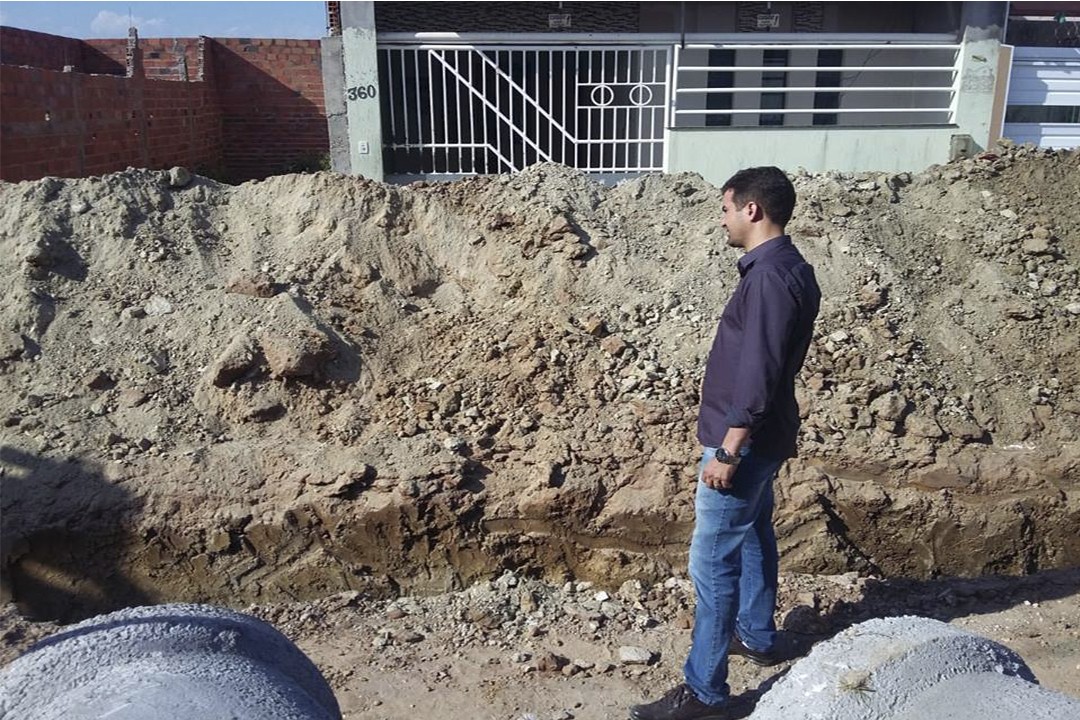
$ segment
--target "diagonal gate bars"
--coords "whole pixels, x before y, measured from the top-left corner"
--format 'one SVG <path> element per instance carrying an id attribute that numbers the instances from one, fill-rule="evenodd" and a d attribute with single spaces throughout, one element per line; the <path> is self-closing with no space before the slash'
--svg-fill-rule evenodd
<path id="1" fill-rule="evenodd" d="M 384 137 L 384 164 L 389 175 L 456 175 L 513 172 L 538 162 L 554 161 L 592 173 L 632 173 L 663 170 L 669 49 L 655 46 L 569 46 L 381 45 L 379 51 Z"/>

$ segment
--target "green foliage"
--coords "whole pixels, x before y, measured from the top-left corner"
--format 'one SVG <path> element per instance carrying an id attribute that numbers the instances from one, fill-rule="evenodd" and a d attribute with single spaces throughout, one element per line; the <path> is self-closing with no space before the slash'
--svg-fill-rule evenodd
<path id="1" fill-rule="evenodd" d="M 301 173 L 312 173 L 322 171 L 326 171 L 331 169 L 331 158 L 328 152 L 304 155 L 296 157 L 284 164 L 282 170 L 282 174 Z"/>

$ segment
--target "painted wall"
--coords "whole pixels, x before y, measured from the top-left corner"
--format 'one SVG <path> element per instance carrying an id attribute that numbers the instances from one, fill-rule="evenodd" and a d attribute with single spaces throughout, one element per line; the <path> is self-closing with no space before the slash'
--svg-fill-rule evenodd
<path id="1" fill-rule="evenodd" d="M 786 129 L 774 128 L 764 131 L 753 129 L 691 129 L 670 131 L 668 148 L 670 172 L 696 172 L 713 184 L 720 185 L 742 167 L 774 165 L 790 172 L 800 167 L 817 172 L 828 170 L 847 172 L 878 171 L 893 172 L 921 170 L 932 164 L 945 162 L 949 158 L 951 137 L 959 131 L 952 127 L 892 128 L 887 130 L 868 128 L 798 128 Z"/>
<path id="2" fill-rule="evenodd" d="M 999 93 L 998 48 L 1006 3 L 754 2 L 618 2 L 606 4 L 611 20 L 616 10 L 626 14 L 621 22 L 629 28 L 636 15 L 638 32 L 743 33 L 759 42 L 767 35 L 756 25 L 759 15 L 779 15 L 775 33 L 857 33 L 861 35 L 936 33 L 962 41 L 958 64 L 957 93 L 952 93 L 953 50 L 898 50 L 889 65 L 916 66 L 919 70 L 887 73 L 871 69 L 882 50 L 844 50 L 845 84 L 864 89 L 840 94 L 838 110 L 903 108 L 900 112 L 836 112 L 836 125 L 812 125 L 813 114 L 785 115 L 783 127 L 756 128 L 762 111 L 735 115 L 731 127 L 690 128 L 703 123 L 701 115 L 682 115 L 669 132 L 668 164 L 671 171 L 694 170 L 721 181 L 741 166 L 770 162 L 784 167 L 801 166 L 814 170 L 914 170 L 946 161 L 959 150 L 973 153 L 990 146 L 996 97 Z M 359 2 L 342 4 L 343 78 L 346 87 L 360 81 L 359 70 L 370 65 L 372 30 L 486 32 L 497 30 L 536 31 L 537 12 L 550 4 Z M 357 141 L 369 146 L 377 122 L 348 105 L 347 140 L 339 144 L 350 156 L 351 173 L 368 174 L 356 152 Z M 761 49 L 739 49 L 731 64 L 741 68 L 767 65 Z M 762 86 L 762 71 L 735 72 L 734 87 L 743 91 Z M 735 109 L 758 109 L 761 92 L 739 92 L 731 97 Z M 811 87 L 819 70 L 808 72 L 786 71 L 788 87 Z M 786 93 L 786 107 L 812 109 L 815 92 Z M 707 51 L 688 50 L 680 65 L 711 66 Z M 790 61 L 807 66 L 818 66 L 813 50 L 793 48 Z M 594 4 L 569 2 L 560 4 L 570 15 L 586 17 Z M 933 87 L 934 91 L 886 92 L 866 89 L 902 84 L 912 88 Z M 349 8 L 363 7 L 376 21 L 360 22 L 346 18 Z M 706 106 L 704 96 L 689 95 L 680 109 Z M 498 28 L 490 13 L 499 7 Z M 372 162 L 369 177 L 379 177 Z M 943 71 L 924 69 L 935 66 L 951 68 Z M 697 81 L 702 85 L 708 81 L 706 72 Z M 762 147 L 769 158 L 757 157 Z"/>

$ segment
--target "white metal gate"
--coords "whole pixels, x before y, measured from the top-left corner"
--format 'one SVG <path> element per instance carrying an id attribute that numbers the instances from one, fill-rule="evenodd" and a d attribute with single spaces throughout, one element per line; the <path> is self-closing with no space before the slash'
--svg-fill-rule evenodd
<path id="1" fill-rule="evenodd" d="M 1080 48 L 1016 47 L 1014 51 L 1010 77 L 1006 116 L 1003 134 L 1017 142 L 1028 142 L 1051 148 L 1067 148 L 1080 147 Z"/>
<path id="2" fill-rule="evenodd" d="M 378 56 L 382 98 L 384 166 L 388 175 L 452 175 L 512 172 L 538 162 L 552 161 L 592 173 L 631 173 L 663 170 L 669 63 L 669 47 L 643 46 L 541 46 L 405 44 L 380 43 Z"/>

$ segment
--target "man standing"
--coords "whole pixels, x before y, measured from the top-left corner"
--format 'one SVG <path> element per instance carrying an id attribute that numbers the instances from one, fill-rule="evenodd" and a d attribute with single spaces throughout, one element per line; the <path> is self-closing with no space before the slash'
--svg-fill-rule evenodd
<path id="1" fill-rule="evenodd" d="M 795 205 L 795 190 L 785 174 L 775 166 L 740 170 L 723 185 L 723 222 L 730 246 L 746 251 L 737 264 L 741 279 L 722 314 L 707 363 L 698 420 L 698 438 L 704 448 L 698 476 L 695 504 L 696 522 L 690 549 L 689 569 L 696 591 L 696 608 L 691 650 L 684 666 L 684 682 L 655 702 L 630 708 L 632 720 L 724 720 L 735 717 L 728 703 L 728 655 L 737 653 L 760 665 L 777 663 L 775 613 L 779 553 L 772 524 L 774 478 L 785 459 L 795 456 L 799 418 L 794 381 L 807 353 L 820 303 L 820 292 L 813 270 L 784 232 Z"/>

